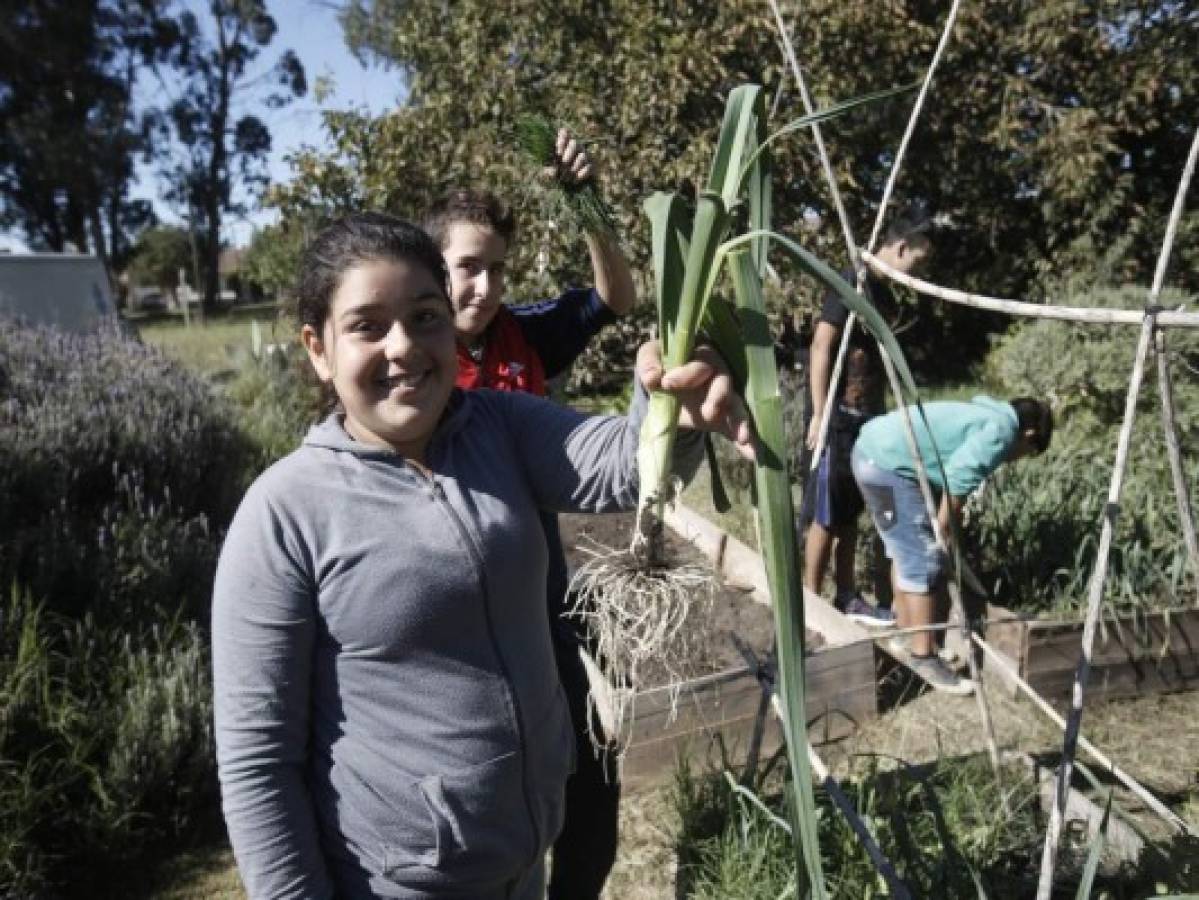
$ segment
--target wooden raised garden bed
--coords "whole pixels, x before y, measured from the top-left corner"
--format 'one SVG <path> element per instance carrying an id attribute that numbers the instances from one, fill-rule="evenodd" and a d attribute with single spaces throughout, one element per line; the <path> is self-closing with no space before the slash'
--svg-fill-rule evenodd
<path id="1" fill-rule="evenodd" d="M 1087 687 L 1087 699 L 1110 699 L 1199 688 L 1199 608 L 1105 618 L 1097 630 Z M 1083 626 L 1083 621 L 1025 620 L 1003 607 L 989 606 L 986 639 L 1009 658 L 1013 667 L 1040 694 L 1054 701 L 1068 700 L 1079 656 Z"/>
<path id="2" fill-rule="evenodd" d="M 756 673 L 739 660 L 723 669 L 685 681 L 674 690 L 668 686 L 648 686 L 637 693 L 632 739 L 624 760 L 623 779 L 627 788 L 659 784 L 670 778 L 682 752 L 697 761 L 721 760 L 721 744 L 729 762 L 737 765 L 745 758 L 759 714 L 762 692 Z M 865 632 L 816 595 L 805 594 L 805 614 L 809 647 L 806 663 L 808 716 L 812 741 L 819 743 L 845 736 L 863 721 L 877 717 L 876 675 L 873 646 Z M 756 655 L 762 658 L 769 649 L 773 632 L 762 633 L 761 622 L 772 628 L 771 604 L 762 561 L 757 553 L 690 510 L 679 506 L 668 515 L 669 528 L 709 561 L 726 586 L 719 602 L 748 604 L 742 614 L 757 621 Z M 762 750 L 765 755 L 781 746 L 781 733 L 773 715 L 766 713 Z"/>

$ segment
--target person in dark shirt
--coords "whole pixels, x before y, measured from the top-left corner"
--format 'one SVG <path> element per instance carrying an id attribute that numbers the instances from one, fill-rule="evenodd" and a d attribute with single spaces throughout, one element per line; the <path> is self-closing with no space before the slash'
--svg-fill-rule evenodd
<path id="1" fill-rule="evenodd" d="M 819 594 L 830 559 L 834 562 L 835 605 L 852 618 L 866 625 L 888 626 L 894 623 L 892 611 L 866 603 L 856 588 L 854 572 L 858 521 L 864 505 L 850 466 L 851 451 L 862 425 L 884 411 L 886 383 L 885 372 L 876 342 L 865 329 L 858 327 L 852 331 L 839 383 L 830 399 L 830 381 L 849 311 L 832 292 L 826 296 L 813 333 L 809 363 L 809 413 L 805 440 L 809 454 L 814 451 L 826 403 L 833 402 L 825 446 L 805 489 L 801 523 L 805 529 L 804 586 Z M 918 270 L 932 254 L 932 242 L 928 234 L 929 221 L 926 215 L 907 213 L 897 218 L 887 231 L 878 258 L 906 274 Z M 892 329 L 900 321 L 901 309 L 887 283 L 872 274 L 866 280 L 866 293 Z"/>
<path id="2" fill-rule="evenodd" d="M 513 210 L 492 194 L 474 190 L 453 190 L 440 201 L 426 218 L 426 227 L 442 249 L 449 269 L 458 348 L 458 386 L 548 395 L 548 381 L 565 372 L 596 333 L 632 308 L 635 292 L 629 267 L 614 235 L 584 233 L 592 265 L 593 287 L 568 289 L 555 298 L 513 307 L 503 303 L 507 257 L 517 232 Z M 565 822 L 553 849 L 548 900 L 597 900 L 615 859 L 620 791 L 615 758 L 606 748 L 596 749 L 591 738 L 587 699 L 589 684 L 578 650 L 586 638 L 578 624 L 564 617 L 568 607 L 568 572 L 556 514 L 540 514 L 548 548 L 547 602 L 558 670 L 570 709 L 578 751 L 577 769 L 567 783 Z M 593 177 L 593 167 L 584 149 L 564 130 L 559 132 L 556 149 L 560 168 L 581 183 Z"/>

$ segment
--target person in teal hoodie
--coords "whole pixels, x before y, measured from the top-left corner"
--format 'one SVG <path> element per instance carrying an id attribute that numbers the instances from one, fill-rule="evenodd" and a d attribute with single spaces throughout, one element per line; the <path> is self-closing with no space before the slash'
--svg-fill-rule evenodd
<path id="1" fill-rule="evenodd" d="M 898 627 L 909 628 L 933 625 L 935 617 L 935 595 L 942 586 L 947 560 L 938 543 L 920 491 L 916 467 L 909 448 L 901 413 L 896 411 L 866 423 L 856 441 L 851 456 L 852 471 L 891 562 Z M 935 402 L 924 405 L 927 428 L 914 407 L 908 407 L 921 457 L 935 493 L 939 494 L 938 529 L 946 541 L 951 540 L 950 517 L 957 522 L 964 500 L 1003 463 L 1046 451 L 1054 428 L 1051 410 L 1045 402 L 1027 397 L 1004 402 L 980 394 L 968 402 Z M 904 655 L 910 668 L 936 690 L 967 695 L 973 690 L 973 683 L 956 675 L 938 656 L 933 632 L 913 633 Z M 934 444 L 944 467 L 938 465 Z"/>

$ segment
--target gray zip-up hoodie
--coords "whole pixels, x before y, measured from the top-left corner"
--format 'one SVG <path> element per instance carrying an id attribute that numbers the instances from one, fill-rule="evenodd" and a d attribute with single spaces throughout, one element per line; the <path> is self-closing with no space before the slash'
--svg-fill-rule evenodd
<path id="1" fill-rule="evenodd" d="M 354 442 L 335 415 L 311 430 L 302 447 L 270 468 L 250 488 L 233 521 L 221 554 L 214 591 L 213 629 L 216 738 L 225 817 L 242 877 L 252 898 L 499 897 L 547 851 L 561 826 L 564 783 L 575 760 L 571 725 L 554 664 L 544 596 L 547 556 L 538 510 L 604 512 L 636 505 L 636 443 L 646 398 L 639 388 L 628 417 L 587 417 L 527 395 L 486 391 L 456 392 L 425 454 L 431 479 L 394 453 Z M 699 457 L 698 434 L 680 441 L 679 457 L 692 469 Z"/>

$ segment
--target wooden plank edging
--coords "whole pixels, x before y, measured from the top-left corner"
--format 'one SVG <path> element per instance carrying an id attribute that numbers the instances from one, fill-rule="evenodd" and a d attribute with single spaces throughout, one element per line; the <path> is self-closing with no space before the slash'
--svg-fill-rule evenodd
<path id="1" fill-rule="evenodd" d="M 666 509 L 664 521 L 674 532 L 697 548 L 711 560 L 715 569 L 729 584 L 749 587 L 753 601 L 772 607 L 763 560 L 758 553 L 702 516 L 677 502 Z M 804 610 L 805 626 L 818 633 L 829 646 L 865 641 L 871 637 L 865 629 L 847 618 L 821 597 L 804 588 Z"/>

